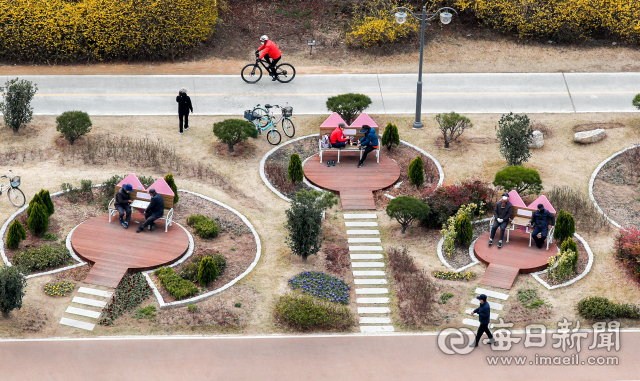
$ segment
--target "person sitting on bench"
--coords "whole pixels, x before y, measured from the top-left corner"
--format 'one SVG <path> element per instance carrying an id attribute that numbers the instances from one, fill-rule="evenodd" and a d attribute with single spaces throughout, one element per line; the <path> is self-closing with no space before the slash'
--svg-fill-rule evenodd
<path id="1" fill-rule="evenodd" d="M 546 238 L 548 234 L 548 225 L 555 226 L 555 219 L 554 215 L 544 208 L 544 204 L 537 204 L 537 210 L 533 214 L 532 218 L 529 222 L 529 226 L 533 226 L 532 237 L 535 242 L 537 247 L 540 249 L 542 248 Z M 540 238 L 538 238 L 538 234 L 540 234 Z"/>
<path id="2" fill-rule="evenodd" d="M 124 184 L 120 190 L 116 193 L 114 205 L 119 214 L 119 220 L 122 226 L 127 229 L 130 222 L 131 216 L 131 209 L 130 205 L 132 202 L 130 193 L 133 189 L 132 184 Z"/>
<path id="3" fill-rule="evenodd" d="M 332 132 L 330 136 L 330 140 L 332 148 L 344 148 L 346 145 L 349 139 L 348 138 L 344 136 L 344 131 L 345 127 L 346 127 L 344 123 L 339 123 L 339 126 Z"/>
<path id="4" fill-rule="evenodd" d="M 497 203 L 494 210 L 494 222 L 490 233 L 490 237 L 488 245 L 492 245 L 493 240 L 498 227 L 500 228 L 500 238 L 498 244 L 498 248 L 501 248 L 502 246 L 504 235 L 506 229 L 513 212 L 513 205 L 509 201 L 509 194 L 505 192 L 502 196 L 502 200 Z"/>
<path id="5" fill-rule="evenodd" d="M 136 234 L 137 233 L 141 232 L 145 227 L 149 226 L 149 230 L 152 231 L 156 228 L 155 220 L 162 217 L 164 213 L 164 202 L 162 196 L 157 194 L 154 188 L 152 188 L 147 191 L 152 197 L 149 205 L 146 209 L 144 213 L 146 219 L 144 223 L 136 230 Z"/>
<path id="6" fill-rule="evenodd" d="M 363 125 L 362 129 L 358 132 L 366 134 L 359 140 L 358 145 L 361 149 L 364 145 L 364 151 L 361 159 L 358 164 L 358 168 L 362 167 L 363 163 L 367 156 L 369 152 L 373 151 L 373 150 L 378 148 L 378 137 L 374 129 L 367 125 Z"/>

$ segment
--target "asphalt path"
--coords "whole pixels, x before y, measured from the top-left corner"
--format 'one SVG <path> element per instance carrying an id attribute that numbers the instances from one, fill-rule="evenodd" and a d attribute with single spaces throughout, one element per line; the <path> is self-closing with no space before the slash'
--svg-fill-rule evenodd
<path id="1" fill-rule="evenodd" d="M 415 110 L 417 74 L 333 74 L 329 75 L 300 75 L 286 85 L 264 77 L 256 84 L 245 84 L 239 75 L 202 76 L 150 75 L 120 76 L 87 75 L 69 76 L 18 76 L 35 82 L 39 89 L 33 102 L 34 113 L 38 115 L 56 115 L 69 110 L 81 110 L 93 115 L 173 115 L 177 113 L 175 98 L 179 88 L 186 87 L 192 99 L 195 115 L 239 115 L 256 104 L 291 104 L 296 114 L 327 114 L 325 104 L 327 97 L 348 92 L 363 93 L 371 97 L 372 103 L 367 111 L 376 114 L 413 114 Z M 630 102 L 640 91 L 640 73 L 484 73 L 466 74 L 424 74 L 422 110 L 425 114 L 454 111 L 464 113 L 563 113 L 586 112 L 637 112 Z M 2 83 L 11 77 L 0 76 Z"/>

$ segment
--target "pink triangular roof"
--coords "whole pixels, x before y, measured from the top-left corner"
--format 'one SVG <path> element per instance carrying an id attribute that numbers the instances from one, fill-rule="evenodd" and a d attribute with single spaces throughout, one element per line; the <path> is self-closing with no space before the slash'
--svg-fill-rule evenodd
<path id="1" fill-rule="evenodd" d="M 125 184 L 130 184 L 133 188 L 135 190 L 139 191 L 143 191 L 147 190 L 145 188 L 134 173 L 130 173 L 132 174 L 127 175 L 124 179 L 117 184 L 117 186 L 121 187 Z"/>
<path id="2" fill-rule="evenodd" d="M 509 196 L 509 202 L 514 206 L 526 208 L 526 205 L 516 190 L 510 190 L 512 191 L 508 192 Z"/>
<path id="3" fill-rule="evenodd" d="M 329 116 L 322 124 L 320 127 L 338 127 L 339 123 L 344 123 L 346 127 L 347 123 L 344 120 L 338 113 L 335 112 Z"/>
<path id="4" fill-rule="evenodd" d="M 158 178 L 149 188 L 149 189 L 154 188 L 158 194 L 166 195 L 175 196 L 174 192 L 172 190 L 164 179 L 165 178 Z"/>
<path id="5" fill-rule="evenodd" d="M 361 113 L 354 121 L 350 126 L 351 127 L 361 127 L 364 125 L 368 125 L 371 127 L 379 127 L 366 113 Z"/>
<path id="6" fill-rule="evenodd" d="M 556 211 L 545 196 L 541 195 L 527 207 L 535 210 L 536 209 L 538 204 L 543 204 L 545 208 L 546 209 L 550 212 L 556 215 Z"/>

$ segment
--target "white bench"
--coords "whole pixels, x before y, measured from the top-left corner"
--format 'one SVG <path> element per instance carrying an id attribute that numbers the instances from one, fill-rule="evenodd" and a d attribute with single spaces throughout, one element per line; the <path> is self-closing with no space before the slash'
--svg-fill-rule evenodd
<path id="1" fill-rule="evenodd" d="M 320 163 L 324 162 L 323 161 L 323 153 L 329 151 L 329 152 L 334 151 L 338 151 L 338 158 L 337 163 L 340 163 L 340 155 L 341 151 L 348 151 L 352 152 L 359 151 L 360 160 L 362 159 L 363 151 L 359 147 L 347 145 L 342 148 L 337 148 L 333 147 L 325 148 L 322 147 L 322 135 L 330 135 L 335 129 L 335 127 L 320 127 L 320 137 L 318 142 L 319 148 L 319 155 Z M 358 139 L 364 136 L 364 134 L 360 134 L 356 129 L 345 128 L 344 133 L 345 136 L 354 136 L 354 140 Z M 379 164 L 379 157 L 381 145 L 379 141 L 378 147 L 373 151 L 376 155 L 376 160 Z M 377 134 L 377 127 L 374 127 Z"/>
<path id="2" fill-rule="evenodd" d="M 160 194 L 164 202 L 164 215 L 158 220 L 165 220 L 165 232 L 168 232 L 168 227 L 172 225 L 174 212 L 173 205 L 173 196 Z M 146 192 L 140 191 L 134 190 L 130 192 L 132 201 L 137 204 L 140 204 L 139 208 L 148 206 L 151 196 Z M 118 212 L 115 206 L 115 196 L 109 203 L 108 207 L 109 219 L 110 223 L 113 215 L 115 217 Z M 116 193 L 119 191 L 120 187 L 116 186 Z M 132 209 L 137 208 L 132 205 Z"/>

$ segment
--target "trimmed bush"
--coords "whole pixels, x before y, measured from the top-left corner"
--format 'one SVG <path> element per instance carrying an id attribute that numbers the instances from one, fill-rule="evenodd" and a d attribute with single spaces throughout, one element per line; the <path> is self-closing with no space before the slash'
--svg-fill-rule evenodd
<path id="1" fill-rule="evenodd" d="M 421 156 L 416 156 L 416 158 L 411 161 L 408 168 L 408 175 L 411 184 L 417 187 L 421 186 L 424 182 L 424 169 L 423 162 Z"/>
<path id="2" fill-rule="evenodd" d="M 578 252 L 569 250 L 562 252 L 556 256 L 549 257 L 547 275 L 549 279 L 556 282 L 560 282 L 570 277 L 576 273 L 576 267 L 578 255 Z M 557 267 L 553 266 L 557 264 Z"/>
<path id="3" fill-rule="evenodd" d="M 455 242 L 462 244 L 469 244 L 473 237 L 473 230 L 469 216 L 465 212 L 457 217 L 454 224 L 455 236 Z"/>
<path id="4" fill-rule="evenodd" d="M 302 182 L 304 177 L 301 159 L 297 153 L 291 153 L 290 160 L 288 165 L 287 174 L 287 178 L 293 183 L 298 182 Z"/>
<path id="5" fill-rule="evenodd" d="M 229 152 L 234 152 L 234 146 L 239 143 L 246 140 L 250 137 L 257 138 L 258 132 L 254 124 L 245 120 L 235 119 L 227 119 L 213 124 L 213 134 L 222 142 L 228 145 Z"/>
<path id="6" fill-rule="evenodd" d="M 24 228 L 20 222 L 16 218 L 11 224 L 8 230 L 6 243 L 9 249 L 18 249 L 20 241 L 26 239 L 26 232 Z"/>
<path id="7" fill-rule="evenodd" d="M 569 238 L 572 237 L 575 232 L 575 221 L 573 217 L 567 212 L 561 209 L 557 214 L 555 227 L 554 234 L 554 239 L 559 242 L 562 243 Z"/>
<path id="8" fill-rule="evenodd" d="M 287 219 L 285 226 L 289 234 L 286 239 L 286 243 L 291 250 L 293 254 L 302 257 L 305 262 L 309 255 L 317 254 L 321 247 L 322 225 L 322 215 L 326 208 L 330 208 L 338 202 L 334 194 L 329 192 L 321 192 L 314 190 L 301 190 L 294 195 L 291 199 L 290 208 L 285 211 Z"/>
<path id="9" fill-rule="evenodd" d="M 9 266 L 3 265 L 0 269 L 0 310 L 4 316 L 5 316 L 14 309 L 20 309 L 22 306 L 22 299 L 25 294 L 25 288 L 27 284 L 26 278 L 18 270 L 15 266 Z"/>
<path id="10" fill-rule="evenodd" d="M 447 219 L 446 223 L 442 227 L 441 233 L 443 237 L 443 252 L 450 257 L 455 253 L 455 243 L 458 242 L 462 243 L 466 242 L 470 242 L 473 235 L 473 231 L 470 225 L 470 220 L 481 208 L 482 204 L 478 205 L 471 203 L 467 205 L 462 205 L 457 211 L 455 215 Z M 469 220 L 469 226 L 466 226 L 467 224 L 463 216 L 466 216 L 466 220 Z M 459 233 L 463 234 L 463 237 L 458 237 Z"/>
<path id="11" fill-rule="evenodd" d="M 26 213 L 27 217 L 29 217 L 36 203 L 37 204 L 43 204 L 43 203 L 40 197 L 40 193 L 36 193 L 30 202 L 28 207 L 27 208 Z"/>
<path id="12" fill-rule="evenodd" d="M 572 251 L 577 253 L 578 252 L 577 245 L 570 236 L 561 244 L 561 252 Z"/>
<path id="13" fill-rule="evenodd" d="M 198 273 L 198 282 L 202 287 L 206 287 L 217 278 L 217 269 L 216 264 L 212 258 L 206 255 L 200 262 Z"/>
<path id="14" fill-rule="evenodd" d="M 528 161 L 531 156 L 529 145 L 533 137 L 533 132 L 528 115 L 508 114 L 503 114 L 496 127 L 497 137 L 500 142 L 500 153 L 507 161 L 508 165 L 522 165 L 522 163 Z"/>
<path id="15" fill-rule="evenodd" d="M 392 146 L 399 146 L 400 142 L 399 134 L 398 129 L 396 125 L 389 122 L 386 127 L 382 136 L 381 143 L 384 146 L 389 150 L 391 150 Z"/>
<path id="16" fill-rule="evenodd" d="M 198 274 L 201 262 L 203 258 L 208 257 L 212 258 L 216 265 L 217 273 L 217 277 L 221 276 L 225 269 L 227 264 L 226 259 L 222 254 L 204 255 L 197 255 L 192 257 L 190 262 L 181 266 L 180 275 L 183 278 L 194 282 L 198 282 Z"/>
<path id="17" fill-rule="evenodd" d="M 578 306 L 577 305 L 579 314 L 585 318 L 594 320 L 605 319 L 614 319 L 621 318 L 640 319 L 640 310 L 637 305 L 629 304 L 621 304 L 613 302 L 603 297 L 588 297 L 579 301 Z"/>
<path id="18" fill-rule="evenodd" d="M 3 115 L 3 119 L 6 126 L 10 128 L 16 133 L 27 124 L 30 123 L 33 117 L 33 109 L 31 102 L 35 94 L 38 89 L 36 85 L 29 81 L 22 79 L 15 78 L 6 82 L 4 87 L 0 87 L 0 98 L 4 100 L 0 104 L 0 111 Z M 5 8 L 7 2 L 12 3 L 13 1 L 0 0 L 0 30 L 5 22 L 2 18 L 2 13 Z M 1 32 L 0 37 L 0 57 L 2 55 L 6 34 Z M 20 20 L 24 17 L 21 13 L 16 19 L 11 18 L 9 22 L 13 25 L 16 25 L 16 20 Z M 21 35 L 25 31 L 20 31 Z"/>
<path id="19" fill-rule="evenodd" d="M 212 256 L 214 263 L 215 261 L 217 272 L 217 277 L 221 276 L 224 271 L 225 270 L 227 265 L 227 261 L 223 254 L 215 254 Z"/>
<path id="20" fill-rule="evenodd" d="M 50 216 L 54 214 L 55 212 L 55 208 L 50 196 L 50 192 L 47 190 L 42 189 L 38 194 L 42 204 L 46 207 L 48 215 Z"/>
<path id="21" fill-rule="evenodd" d="M 637 94 L 634 98 L 632 102 L 633 106 L 634 106 L 640 110 L 640 94 Z"/>
<path id="22" fill-rule="evenodd" d="M 174 176 L 170 173 L 164 177 L 164 179 L 167 183 L 174 193 L 174 204 L 178 203 L 179 200 L 178 189 L 175 183 Z"/>
<path id="23" fill-rule="evenodd" d="M 198 288 L 191 282 L 180 277 L 172 268 L 166 267 L 162 267 L 154 271 L 154 273 L 158 278 L 169 294 L 171 294 L 177 301 L 194 295 L 198 293 Z"/>
<path id="24" fill-rule="evenodd" d="M 397 220 L 400 224 L 402 228 L 401 233 L 405 235 L 406 228 L 411 225 L 415 221 L 419 221 L 425 218 L 429 213 L 429 206 L 422 201 L 416 198 L 407 196 L 398 196 L 390 201 L 386 209 L 386 211 L 389 217 Z"/>
<path id="25" fill-rule="evenodd" d="M 217 223 L 213 220 L 207 218 L 206 220 L 202 220 L 194 225 L 194 230 L 198 236 L 205 239 L 218 237 L 219 233 L 219 229 Z"/>
<path id="26" fill-rule="evenodd" d="M 27 272 L 40 271 L 55 268 L 67 264 L 71 261 L 71 257 L 67 248 L 62 245 L 43 245 L 43 246 L 24 249 L 14 255 L 11 260 L 12 264 L 17 267 L 22 271 Z"/>
<path id="27" fill-rule="evenodd" d="M 61 133 L 72 146 L 77 139 L 91 131 L 92 122 L 89 116 L 86 112 L 78 111 L 67 111 L 56 118 L 56 130 Z"/>
<path id="28" fill-rule="evenodd" d="M 515 189 L 520 195 L 533 194 L 537 195 L 541 192 L 543 188 L 540 176 L 537 170 L 517 165 L 510 166 L 496 173 L 493 183 L 494 186 L 503 188 L 507 192 Z"/>
<path id="29" fill-rule="evenodd" d="M 463 133 L 466 130 L 473 127 L 470 119 L 454 112 L 442 114 L 437 114 L 435 118 L 439 125 L 439 128 L 443 135 L 444 143 L 444 147 L 448 148 L 451 142 L 456 141 Z"/>
<path id="30" fill-rule="evenodd" d="M 198 223 L 202 221 L 204 221 L 208 219 L 206 216 L 202 215 L 192 215 L 187 218 L 187 225 L 189 226 L 193 226 Z"/>
<path id="31" fill-rule="evenodd" d="M 30 215 L 27 220 L 27 225 L 29 229 L 34 235 L 39 236 L 43 236 L 48 229 L 49 223 L 49 217 L 47 212 L 46 207 L 39 203 L 34 204 Z"/>
<path id="32" fill-rule="evenodd" d="M 338 113 L 345 121 L 349 125 L 355 120 L 357 115 L 363 112 L 372 102 L 370 98 L 364 94 L 348 93 L 327 98 L 326 106 L 329 111 Z"/>
<path id="33" fill-rule="evenodd" d="M 327 301 L 308 295 L 293 293 L 288 293 L 279 298 L 275 305 L 274 316 L 276 321 L 281 324 L 300 331 L 321 330 L 345 330 L 355 325 L 356 321 L 348 306 Z"/>

